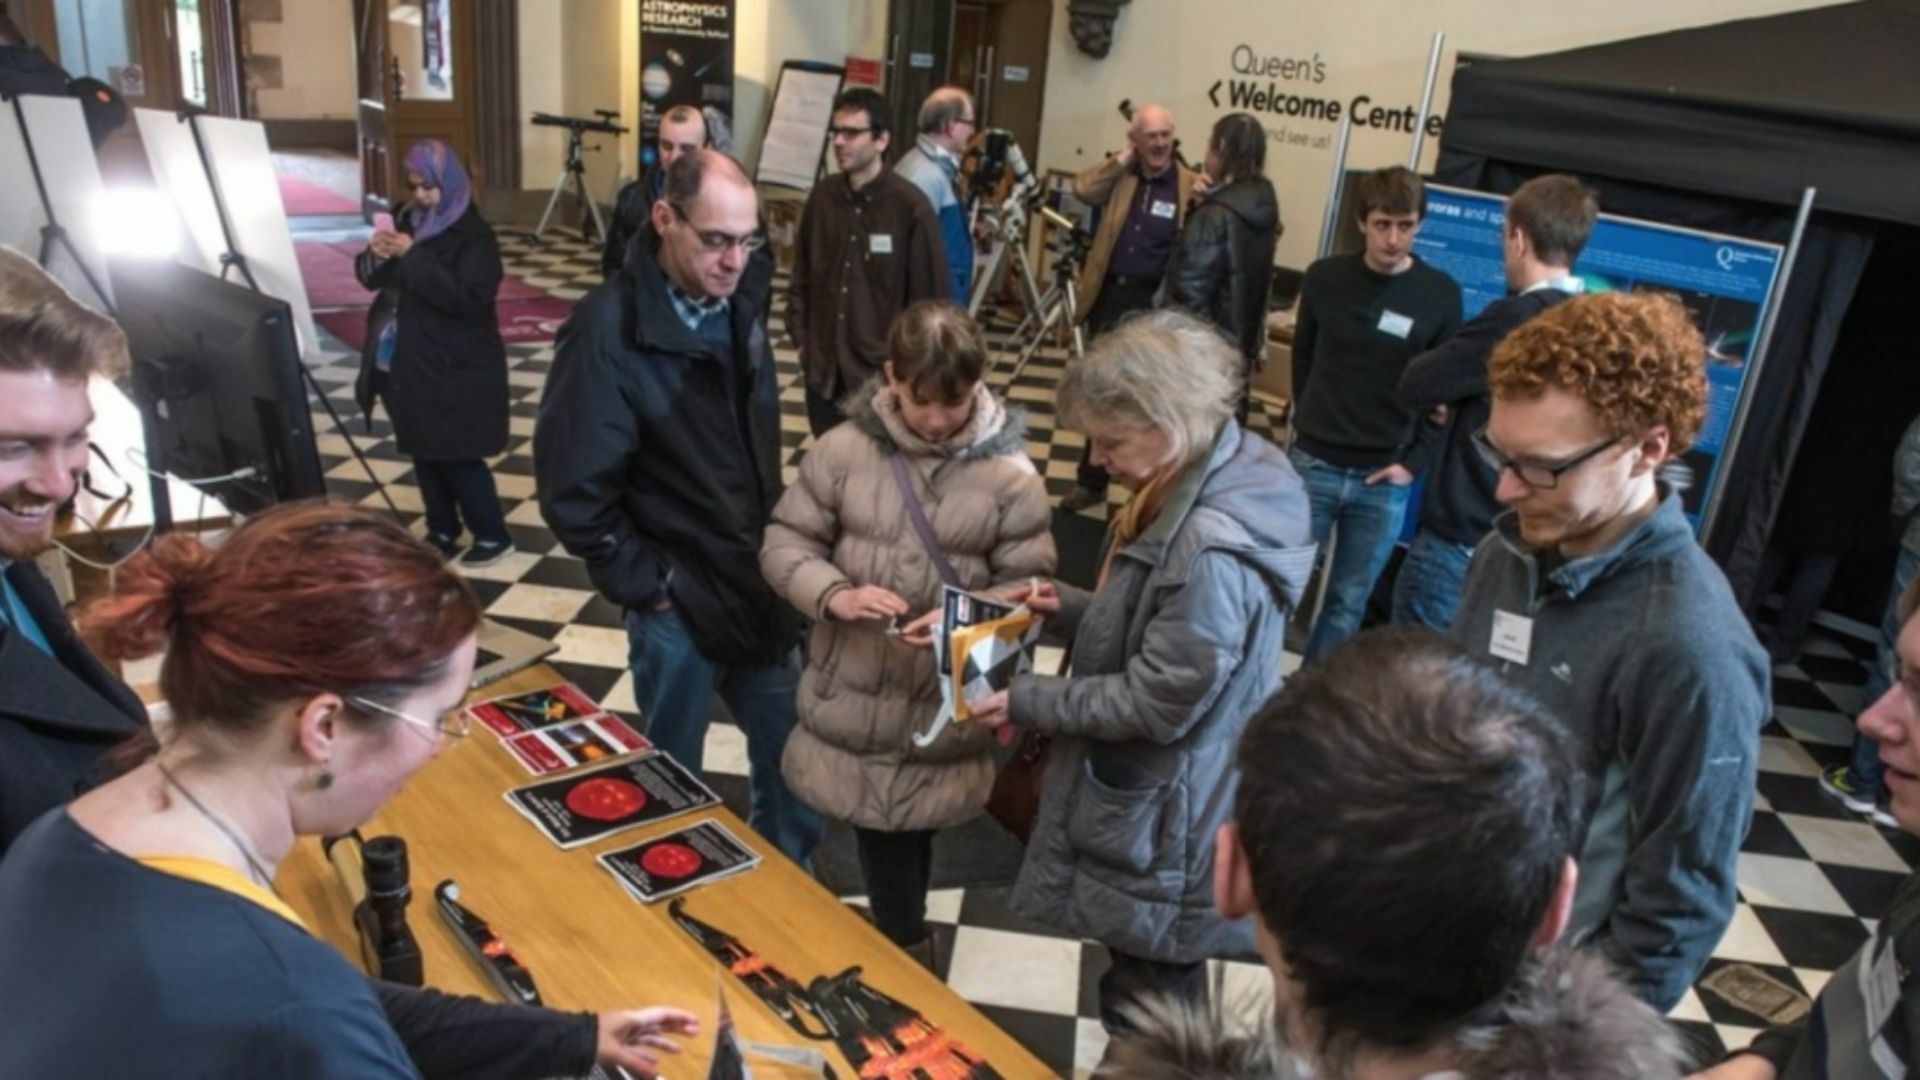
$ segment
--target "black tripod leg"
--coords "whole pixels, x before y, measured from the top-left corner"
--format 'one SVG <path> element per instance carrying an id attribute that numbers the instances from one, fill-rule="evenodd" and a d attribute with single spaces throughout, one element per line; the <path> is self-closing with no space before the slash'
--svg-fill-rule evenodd
<path id="1" fill-rule="evenodd" d="M 326 409 L 338 433 L 344 437 L 352 454 L 360 464 L 395 517 L 400 518 L 404 516 L 395 503 L 385 485 L 375 473 L 351 432 L 303 359 L 298 365 L 309 388 Z"/>

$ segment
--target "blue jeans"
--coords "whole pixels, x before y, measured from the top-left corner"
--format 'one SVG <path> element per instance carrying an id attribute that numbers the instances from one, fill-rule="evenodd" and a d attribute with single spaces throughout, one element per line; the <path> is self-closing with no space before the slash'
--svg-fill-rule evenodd
<path id="1" fill-rule="evenodd" d="M 1444 631 L 1449 629 L 1457 609 L 1475 546 L 1456 544 L 1422 527 L 1410 542 L 1395 583 L 1392 607 L 1392 623 L 1421 625 Z"/>
<path id="2" fill-rule="evenodd" d="M 1337 535 L 1328 567 L 1324 598 L 1303 657 L 1310 662 L 1335 648 L 1359 630 L 1370 594 L 1387 562 L 1402 524 L 1410 488 L 1383 483 L 1369 485 L 1364 480 L 1378 468 L 1341 468 L 1294 449 L 1288 455 L 1304 482 L 1310 499 L 1313 538 L 1324 552 L 1329 533 Z"/>
<path id="3" fill-rule="evenodd" d="M 796 701 L 801 667 L 796 649 L 778 666 L 743 667 L 715 665 L 700 653 L 677 611 L 645 611 L 626 611 L 635 698 L 651 742 L 697 773 L 702 773 L 711 702 L 717 693 L 746 737 L 751 780 L 750 826 L 804 867 L 822 832 L 821 818 L 788 791 L 781 776 L 781 755 L 796 721 Z"/>
<path id="4" fill-rule="evenodd" d="M 1901 596 L 1920 570 L 1920 556 L 1903 545 L 1900 549 L 1886 606 L 1883 614 L 1877 651 L 1869 677 L 1863 687 L 1862 712 L 1885 694 L 1892 684 L 1894 671 L 1898 664 L 1896 645 L 1900 630 L 1898 606 Z M 1862 793 L 1876 798 L 1881 791 L 1884 768 L 1879 757 L 1877 741 L 1862 734 L 1856 734 L 1849 770 L 1855 785 Z"/>

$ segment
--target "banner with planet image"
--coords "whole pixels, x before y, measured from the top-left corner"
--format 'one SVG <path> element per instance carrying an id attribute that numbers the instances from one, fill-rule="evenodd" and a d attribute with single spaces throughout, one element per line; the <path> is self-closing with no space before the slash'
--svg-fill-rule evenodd
<path id="1" fill-rule="evenodd" d="M 657 137 L 662 116 L 676 106 L 688 106 L 702 113 L 712 145 L 727 152 L 733 151 L 734 57 L 735 3 L 731 0 L 640 0 L 640 26 L 642 170 L 651 171 L 657 164 Z"/>

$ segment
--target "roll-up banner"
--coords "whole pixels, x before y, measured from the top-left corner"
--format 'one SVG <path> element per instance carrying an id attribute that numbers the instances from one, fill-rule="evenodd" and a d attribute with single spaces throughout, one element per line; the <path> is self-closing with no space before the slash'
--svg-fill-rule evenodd
<path id="1" fill-rule="evenodd" d="M 724 0 L 640 0 L 640 28 L 642 169 L 650 172 L 657 163 L 657 138 L 661 119 L 668 110 L 684 104 L 702 112 L 713 146 L 731 152 L 733 148 L 734 58 L 735 2 Z"/>

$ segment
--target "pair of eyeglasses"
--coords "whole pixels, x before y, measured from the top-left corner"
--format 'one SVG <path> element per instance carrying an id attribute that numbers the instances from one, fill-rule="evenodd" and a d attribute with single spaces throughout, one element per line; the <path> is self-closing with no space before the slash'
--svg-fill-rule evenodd
<path id="1" fill-rule="evenodd" d="M 862 135 L 874 133 L 875 129 L 872 125 L 866 126 L 831 126 L 827 129 L 830 138 L 837 137 L 856 138 Z"/>
<path id="2" fill-rule="evenodd" d="M 1484 462 L 1498 474 L 1509 469 L 1524 485 L 1537 490 L 1550 490 L 1558 487 L 1562 476 L 1620 442 L 1619 438 L 1610 438 L 1559 463 L 1551 465 L 1513 459 L 1496 448 L 1487 437 L 1487 428 L 1482 428 L 1471 436 L 1473 444 Z"/>
<path id="3" fill-rule="evenodd" d="M 441 185 L 425 180 L 417 182 L 410 182 L 407 186 L 409 190 L 416 191 L 426 191 L 437 190 Z"/>
<path id="4" fill-rule="evenodd" d="M 737 237 L 726 232 L 694 228 L 695 234 L 701 246 L 709 252 L 723 253 L 732 248 L 737 248 L 744 254 L 751 254 L 765 245 L 766 237 L 758 232 Z M 692 228 L 693 224 L 682 207 L 674 203 L 668 202 L 670 209 L 681 222 Z"/>
<path id="5" fill-rule="evenodd" d="M 434 736 L 446 736 L 463 739 L 470 732 L 470 719 L 465 709 L 456 709 L 443 714 L 434 720 L 422 719 L 359 696 L 354 696 L 346 699 L 356 706 L 393 717 Z"/>

